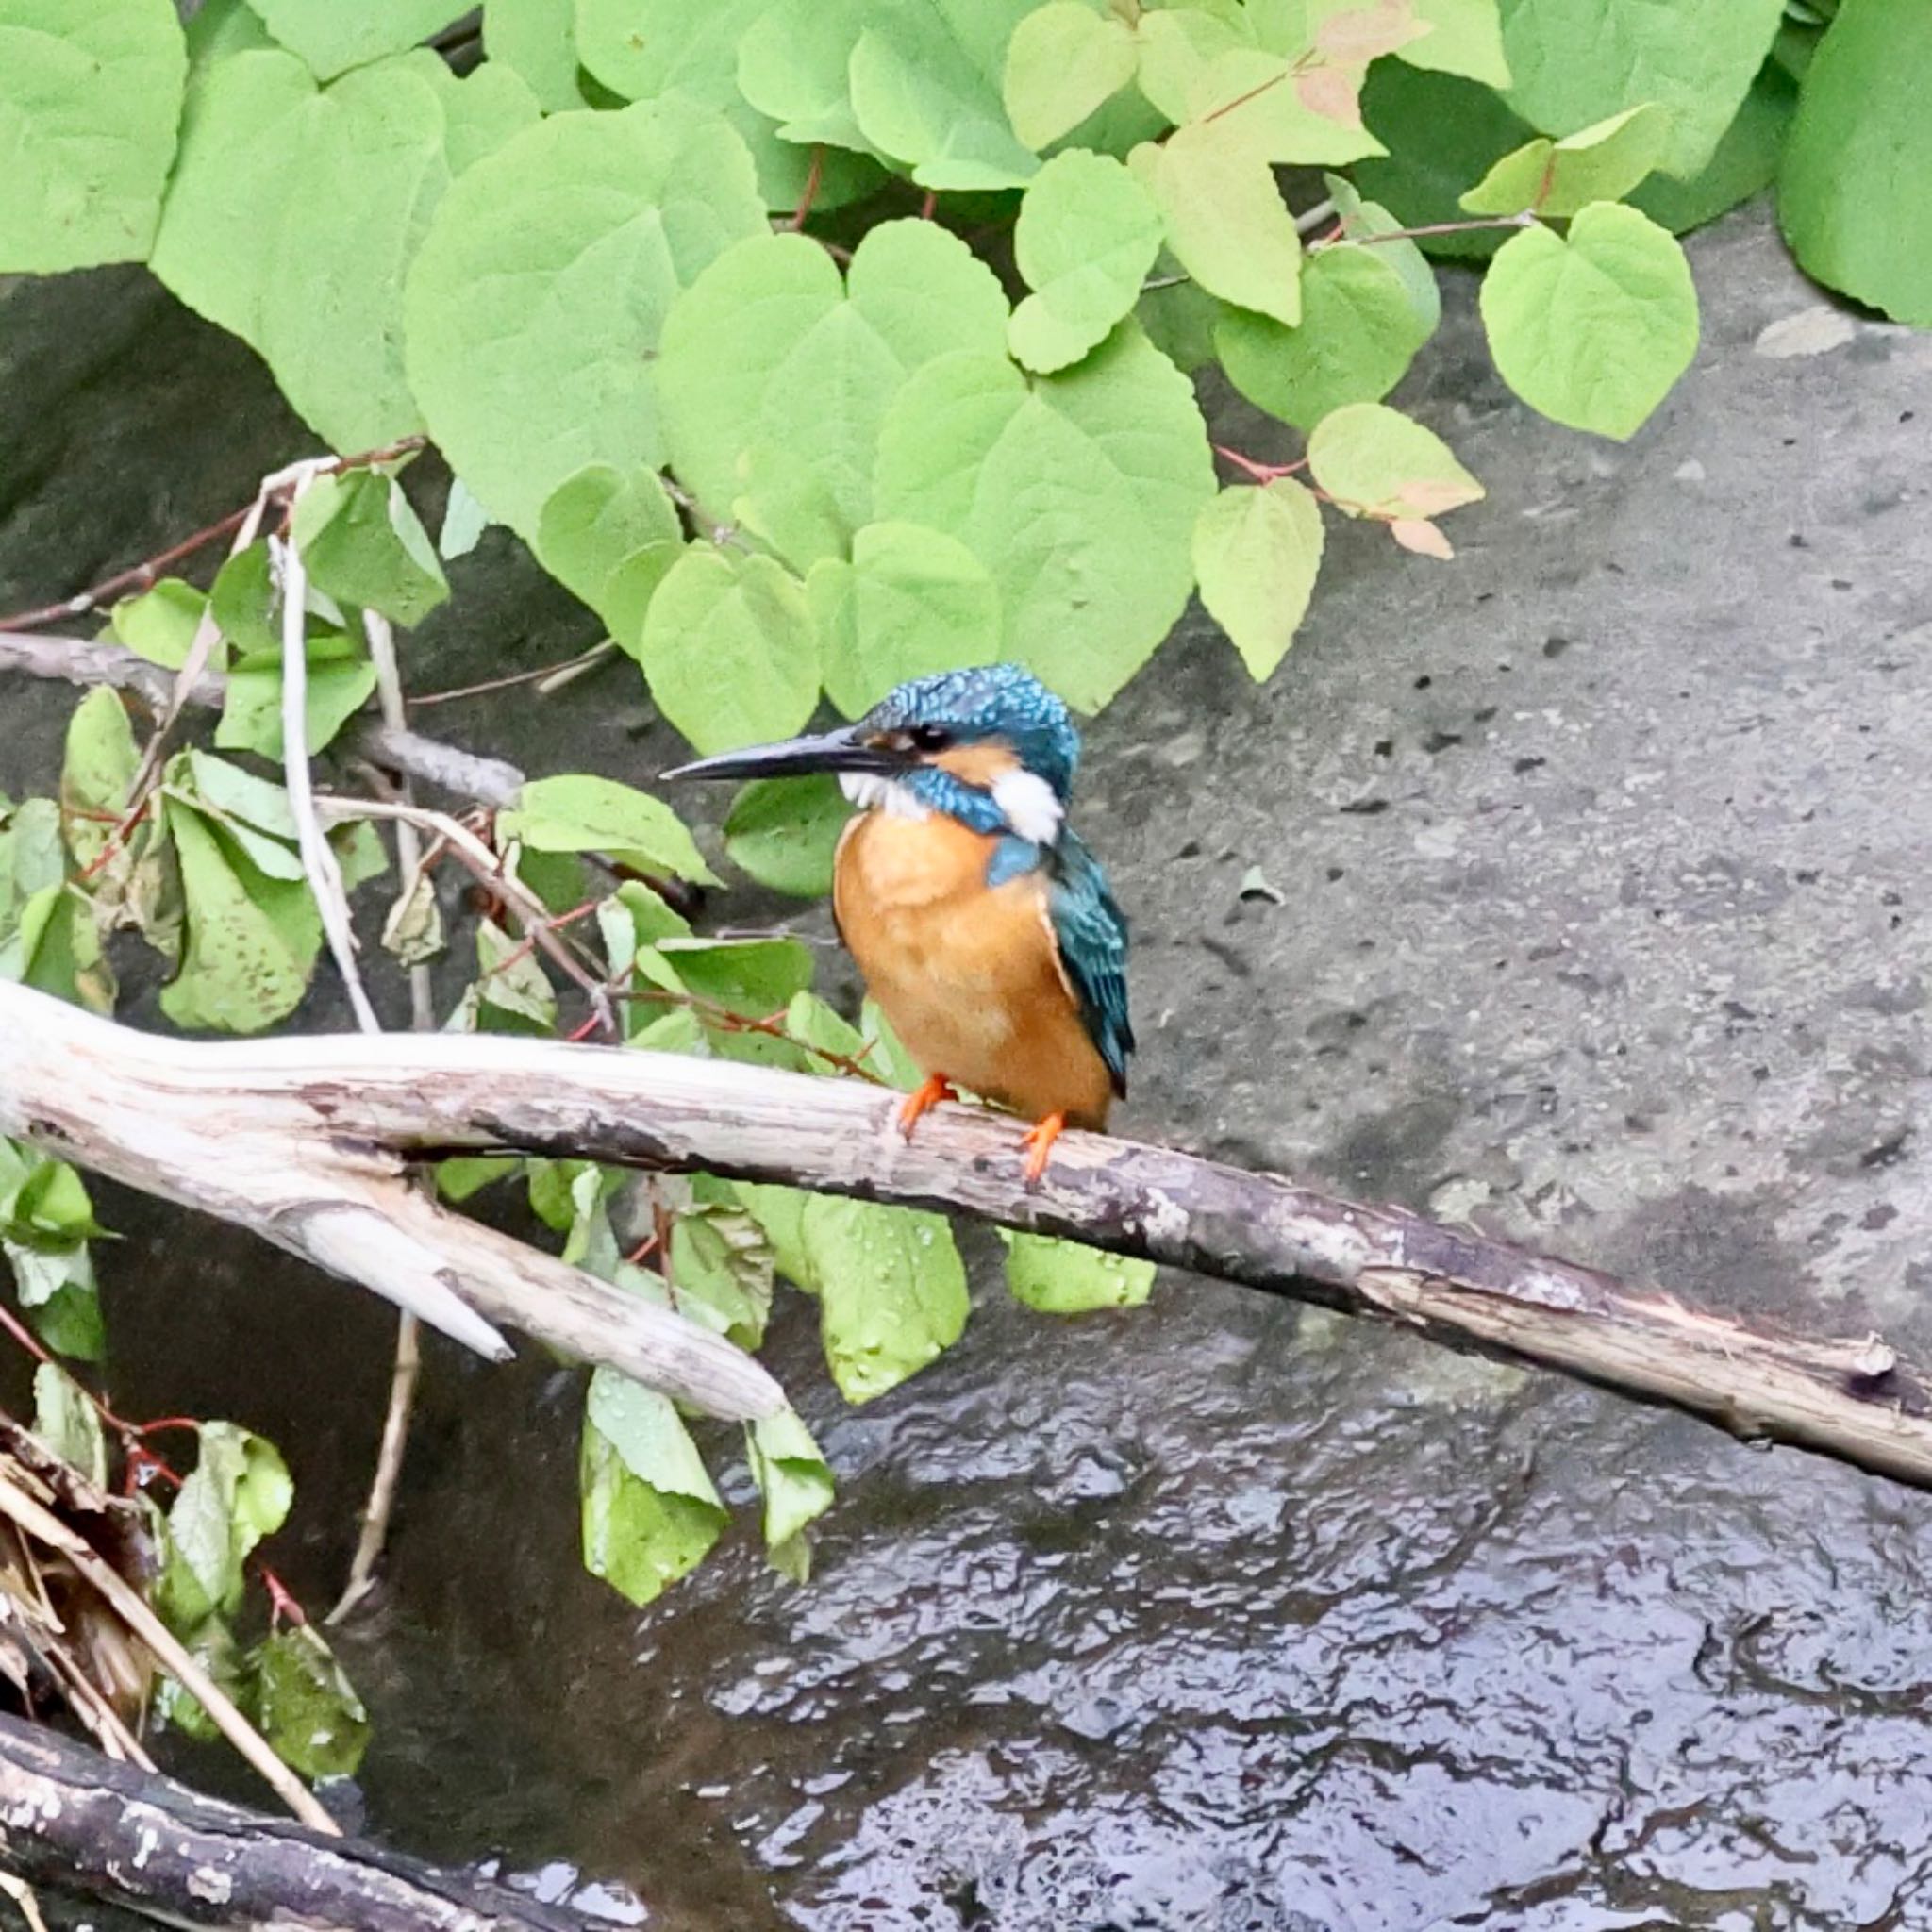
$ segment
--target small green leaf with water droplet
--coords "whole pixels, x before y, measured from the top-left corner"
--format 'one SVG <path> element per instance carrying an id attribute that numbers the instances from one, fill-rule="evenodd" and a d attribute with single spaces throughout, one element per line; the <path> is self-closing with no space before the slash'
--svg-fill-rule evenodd
<path id="1" fill-rule="evenodd" d="M 1083 1244 L 1038 1235 L 1001 1230 L 1007 1249 L 1007 1274 L 1009 1290 L 1017 1300 L 1041 1313 L 1071 1314 L 1109 1307 L 1139 1307 L 1148 1299 L 1156 1274 L 1153 1262 L 1113 1255 Z"/>
<path id="2" fill-rule="evenodd" d="M 928 1364 L 961 1334 L 970 1307 L 964 1270 L 944 1218 L 935 1213 L 815 1195 L 803 1211 L 800 1240 L 821 1300 L 822 1334 L 832 1376 L 848 1400 L 858 1404 L 876 1398 Z"/>
<path id="3" fill-rule="evenodd" d="M 371 1728 L 365 1707 L 332 1650 L 312 1624 L 297 1624 L 273 1631 L 251 1654 L 257 1724 L 277 1756 L 299 1774 L 309 1778 L 352 1775 L 359 1766 L 369 1741 Z"/>
<path id="4" fill-rule="evenodd" d="M 582 1553 L 585 1567 L 639 1606 L 650 1603 L 700 1562 L 724 1531 L 729 1520 L 694 1444 L 670 1399 L 605 1367 L 592 1374 L 583 1433 L 580 1468 Z"/>

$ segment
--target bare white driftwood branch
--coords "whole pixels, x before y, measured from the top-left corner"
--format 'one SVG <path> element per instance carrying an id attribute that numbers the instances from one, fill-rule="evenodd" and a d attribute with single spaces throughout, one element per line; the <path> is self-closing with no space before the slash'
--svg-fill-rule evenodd
<path id="1" fill-rule="evenodd" d="M 14 984 L 0 984 L 0 1133 L 25 1139 L 135 1187 L 226 1219 L 438 1323 L 451 1295 L 483 1320 L 460 1338 L 500 1358 L 508 1352 L 485 1324 L 501 1321 L 576 1356 L 608 1364 L 710 1413 L 741 1420 L 775 1411 L 783 1395 L 764 1370 L 723 1338 L 500 1233 L 446 1211 L 409 1186 L 403 1156 L 354 1125 L 336 1132 L 319 1113 L 275 1092 L 277 1041 L 208 1045 L 139 1034 Z M 408 1064 L 419 1054 L 435 1058 L 435 1039 L 332 1037 L 320 1041 L 319 1062 Z M 251 1063 L 271 1086 L 259 1091 Z"/>
<path id="2" fill-rule="evenodd" d="M 280 578 L 282 662 L 281 713 L 285 786 L 306 877 L 316 903 L 322 925 L 358 1026 L 367 1034 L 382 1030 L 361 977 L 347 895 L 339 861 L 317 819 L 307 736 L 307 573 L 297 542 L 272 538 L 269 546 Z M 312 480 L 312 473 L 294 478 L 289 508 L 292 518 Z"/>
<path id="3" fill-rule="evenodd" d="M 1783 1333 L 1389 1208 L 1356 1205 L 1173 1150 L 1077 1132 L 1063 1137 L 1038 1192 L 1023 1189 L 1021 1125 L 962 1106 L 937 1108 L 908 1143 L 891 1126 L 899 1095 L 865 1084 L 670 1056 L 496 1037 L 284 1038 L 208 1045 L 137 1034 L 15 986 L 0 986 L 0 1128 L 140 1186 L 238 1221 L 376 1288 L 390 1268 L 438 1270 L 486 1313 L 557 1336 L 578 1353 L 608 1360 L 613 1353 L 581 1285 L 558 1288 L 571 1313 L 545 1312 L 546 1283 L 572 1273 L 513 1246 L 479 1268 L 471 1243 L 484 1232 L 440 1213 L 396 1184 L 397 1160 L 494 1149 L 577 1157 L 669 1172 L 697 1171 L 965 1211 L 1405 1326 L 1437 1342 L 1556 1369 L 1632 1397 L 1686 1410 L 1744 1436 L 1785 1441 L 1923 1487 L 1932 1487 L 1932 1391 L 1924 1374 L 1875 1336 L 1843 1341 Z M 712 1379 L 683 1356 L 677 1371 L 725 1407 L 755 1407 L 759 1384 Z"/>
<path id="4" fill-rule="evenodd" d="M 105 685 L 134 691 L 152 708 L 162 712 L 171 701 L 177 676 L 118 644 L 34 632 L 0 631 L 0 670 L 83 686 Z M 525 774 L 507 761 L 476 755 L 386 721 L 366 720 L 349 727 L 354 747 L 380 765 L 450 793 L 499 808 L 512 804 Z M 222 708 L 226 681 L 219 675 L 205 672 L 183 687 L 184 703 L 204 710 Z"/>

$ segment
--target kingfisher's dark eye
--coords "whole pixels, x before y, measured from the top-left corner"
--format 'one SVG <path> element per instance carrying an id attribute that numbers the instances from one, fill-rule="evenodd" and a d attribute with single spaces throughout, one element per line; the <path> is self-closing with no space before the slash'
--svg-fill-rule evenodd
<path id="1" fill-rule="evenodd" d="M 952 741 L 950 733 L 942 726 L 928 722 L 912 725 L 906 734 L 912 748 L 924 752 L 934 752 L 943 749 Z"/>

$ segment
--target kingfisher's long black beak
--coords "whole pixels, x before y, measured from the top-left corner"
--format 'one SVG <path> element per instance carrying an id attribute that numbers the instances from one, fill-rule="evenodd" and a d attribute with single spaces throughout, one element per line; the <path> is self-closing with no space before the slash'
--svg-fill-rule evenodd
<path id="1" fill-rule="evenodd" d="M 662 774 L 663 778 L 745 779 L 794 776 L 829 773 L 858 773 L 891 774 L 906 769 L 907 757 L 863 741 L 856 725 L 741 749 L 693 761 Z"/>

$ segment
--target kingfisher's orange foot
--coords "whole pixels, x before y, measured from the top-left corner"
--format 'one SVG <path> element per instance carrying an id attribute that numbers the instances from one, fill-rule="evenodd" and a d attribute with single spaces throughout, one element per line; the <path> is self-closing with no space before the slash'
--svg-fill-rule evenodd
<path id="1" fill-rule="evenodd" d="M 1029 1153 L 1024 1170 L 1024 1183 L 1028 1191 L 1038 1187 L 1048 1164 L 1052 1147 L 1067 1126 L 1065 1112 L 1053 1112 L 1036 1123 L 1027 1131 L 1023 1141 Z"/>
<path id="2" fill-rule="evenodd" d="M 897 1123 L 901 1135 L 909 1140 L 914 1126 L 921 1118 L 942 1101 L 957 1099 L 957 1091 L 951 1082 L 941 1074 L 928 1076 L 922 1086 L 907 1097 L 898 1110 Z"/>

